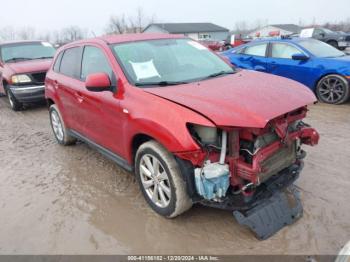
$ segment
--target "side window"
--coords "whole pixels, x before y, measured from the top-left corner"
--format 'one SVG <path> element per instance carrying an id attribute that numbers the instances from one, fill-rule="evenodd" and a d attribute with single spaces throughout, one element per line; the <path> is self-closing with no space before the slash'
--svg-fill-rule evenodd
<path id="1" fill-rule="evenodd" d="M 103 72 L 109 75 L 111 80 L 112 78 L 112 69 L 108 62 L 108 61 L 102 50 L 96 47 L 90 46 L 86 46 L 84 49 L 82 62 L 81 79 L 85 80 L 88 75 L 94 73 L 99 73 Z"/>
<path id="2" fill-rule="evenodd" d="M 291 45 L 282 43 L 273 43 L 272 45 L 272 49 L 271 56 L 274 58 L 279 58 L 292 59 L 292 57 L 293 55 L 303 53 L 295 47 Z"/>
<path id="3" fill-rule="evenodd" d="M 60 71 L 60 66 L 62 58 L 64 52 L 62 51 L 57 57 L 55 63 L 53 67 L 53 71 L 58 72 Z"/>
<path id="4" fill-rule="evenodd" d="M 266 55 L 266 53 L 267 43 L 263 43 L 265 44 L 261 44 L 249 46 L 244 49 L 243 53 L 246 55 L 256 56 L 265 57 Z"/>
<path id="5" fill-rule="evenodd" d="M 75 48 L 70 48 L 65 50 L 63 56 L 61 60 L 60 69 L 60 73 L 70 77 L 79 79 L 80 74 L 81 54 L 81 48 L 79 47 L 73 47 Z"/>
<path id="6" fill-rule="evenodd" d="M 322 34 L 324 34 L 324 31 L 321 29 L 315 29 L 313 35 L 313 36 L 320 37 L 321 37 Z"/>

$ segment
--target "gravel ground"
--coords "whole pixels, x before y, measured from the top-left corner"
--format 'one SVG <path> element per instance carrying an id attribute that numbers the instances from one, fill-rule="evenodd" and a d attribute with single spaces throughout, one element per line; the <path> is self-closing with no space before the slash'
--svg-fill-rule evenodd
<path id="1" fill-rule="evenodd" d="M 59 146 L 55 141 L 48 122 L 48 113 L 45 107 L 38 107 L 15 113 L 9 109 L 7 101 L 3 96 L 0 101 L 0 254 L 159 254 L 283 254 L 336 254 L 350 238 L 350 160 L 350 104 L 335 106 L 320 104 L 311 107 L 308 122 L 318 129 L 321 135 L 320 145 L 314 148 L 305 148 L 308 152 L 305 169 L 297 183 L 301 191 L 304 208 L 304 216 L 294 224 L 285 228 L 266 241 L 257 241 L 250 232 L 236 223 L 231 213 L 198 206 L 174 220 L 168 220 L 157 215 L 147 206 L 132 175 L 123 171 L 110 161 L 84 144 L 68 147 Z"/>

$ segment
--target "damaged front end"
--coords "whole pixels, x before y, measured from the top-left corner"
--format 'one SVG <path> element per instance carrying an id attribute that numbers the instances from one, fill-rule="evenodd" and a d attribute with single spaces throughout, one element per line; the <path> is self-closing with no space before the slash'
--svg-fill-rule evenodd
<path id="1" fill-rule="evenodd" d="M 298 177 L 303 167 L 303 160 L 307 154 L 300 148 L 304 144 L 313 146 L 318 143 L 319 135 L 315 130 L 302 121 L 306 116 L 307 108 L 304 107 L 267 122 L 266 128 L 223 127 L 219 130 L 215 128 L 206 128 L 194 125 L 189 125 L 190 132 L 202 149 L 197 152 L 176 154 L 179 158 L 191 162 L 192 168 L 181 164 L 183 170 L 187 175 L 186 180 L 193 200 L 204 205 L 232 211 L 235 218 L 240 224 L 248 226 L 256 235 L 260 239 L 266 239 L 286 225 L 294 223 L 302 214 L 302 207 L 298 192 L 293 184 Z"/>

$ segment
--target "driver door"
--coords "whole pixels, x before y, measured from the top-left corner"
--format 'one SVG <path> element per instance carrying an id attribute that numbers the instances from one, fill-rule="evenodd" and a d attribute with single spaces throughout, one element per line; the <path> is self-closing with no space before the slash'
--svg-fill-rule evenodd
<path id="1" fill-rule="evenodd" d="M 313 78 L 309 76 L 313 73 L 313 63 L 312 58 L 305 61 L 295 60 L 292 59 L 292 56 L 296 54 L 304 53 L 302 50 L 293 45 L 289 43 L 271 42 L 270 46 L 269 55 L 267 59 L 267 72 L 276 75 L 292 79 L 301 83 L 308 86 L 311 86 Z"/>

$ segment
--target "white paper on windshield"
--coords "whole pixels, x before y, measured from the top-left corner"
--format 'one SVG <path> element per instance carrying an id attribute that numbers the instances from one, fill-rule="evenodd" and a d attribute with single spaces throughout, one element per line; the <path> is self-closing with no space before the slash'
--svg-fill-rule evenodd
<path id="1" fill-rule="evenodd" d="M 300 34 L 300 37 L 303 38 L 310 38 L 312 37 L 314 32 L 314 28 L 310 28 L 308 29 L 303 29 Z"/>
<path id="2" fill-rule="evenodd" d="M 208 49 L 204 46 L 194 41 L 190 41 L 187 43 L 199 50 L 206 50 Z"/>
<path id="3" fill-rule="evenodd" d="M 233 34 L 231 35 L 230 44 L 234 45 L 235 43 L 235 35 Z"/>
<path id="4" fill-rule="evenodd" d="M 50 43 L 46 42 L 41 42 L 42 45 L 46 47 L 52 47 L 52 45 Z"/>
<path id="5" fill-rule="evenodd" d="M 146 79 L 156 77 L 161 77 L 154 64 L 153 59 L 151 60 L 146 62 L 142 62 L 136 63 L 129 61 L 132 66 L 133 69 L 135 74 L 138 81 L 141 79 Z"/>

